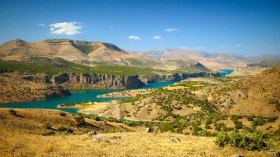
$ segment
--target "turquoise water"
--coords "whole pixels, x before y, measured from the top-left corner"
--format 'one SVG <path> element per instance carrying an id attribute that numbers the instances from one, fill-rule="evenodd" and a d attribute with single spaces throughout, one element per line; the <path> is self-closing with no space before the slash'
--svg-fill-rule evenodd
<path id="1" fill-rule="evenodd" d="M 156 88 L 158 88 L 170 85 L 174 84 L 176 81 L 170 81 L 166 82 L 162 82 L 152 83 L 142 86 L 140 89 Z"/>
<path id="2" fill-rule="evenodd" d="M 73 103 L 89 101 L 109 101 L 117 99 L 115 98 L 97 98 L 97 95 L 99 95 L 113 92 L 118 91 L 122 91 L 120 90 L 110 90 L 90 89 L 79 89 L 75 90 L 71 90 L 72 95 L 67 97 L 59 98 L 55 98 L 46 100 L 38 101 L 27 102 L 15 103 L 0 104 L 0 108 L 35 108 L 54 109 L 58 109 L 72 113 L 77 113 L 77 109 L 73 108 L 57 108 L 57 105 L 67 103 Z M 170 85 L 175 83 L 175 81 L 170 81 L 168 82 L 160 82 L 148 84 L 140 88 L 141 89 L 155 88 L 159 88 L 165 86 Z M 230 70 L 226 69 L 227 70 L 222 70 L 220 73 L 221 76 L 225 76 L 225 75 L 230 73 L 234 70 Z"/>
<path id="3" fill-rule="evenodd" d="M 71 96 L 60 98 L 55 98 L 46 100 L 38 101 L 27 102 L 15 103 L 0 104 L 0 108 L 36 108 L 53 109 L 57 109 L 65 111 L 72 113 L 77 113 L 77 109 L 73 108 L 57 108 L 57 105 L 67 103 L 72 103 L 90 101 L 94 101 L 92 100 L 99 101 L 107 101 L 116 100 L 116 98 L 97 98 L 97 94 L 98 95 L 119 91 L 122 91 L 120 90 L 110 90 L 90 89 L 78 89 L 76 90 L 71 90 L 69 91 L 73 94 Z M 141 88 L 141 89 L 154 88 L 158 88 L 160 87 L 169 85 L 174 83 L 174 81 L 169 81 L 171 82 L 161 82 L 149 84 L 142 87 Z"/>
<path id="4" fill-rule="evenodd" d="M 106 101 L 115 100 L 112 98 L 98 98 L 95 96 L 102 94 L 111 93 L 109 92 L 121 91 L 119 90 L 107 90 L 87 89 L 79 89 L 77 90 L 71 90 L 69 91 L 73 94 L 71 96 L 60 98 L 55 98 L 46 100 L 38 101 L 24 102 L 18 103 L 14 103 L 0 104 L 0 108 L 35 108 L 54 109 L 58 109 L 57 105 L 65 103 L 72 103 L 89 101 L 93 100 L 102 101 Z M 77 109 L 73 108 L 58 108 L 61 110 L 62 110 L 73 113 L 77 113 Z"/>
<path id="5" fill-rule="evenodd" d="M 220 71 L 219 72 L 220 76 L 222 77 L 227 75 L 228 74 L 232 73 L 234 71 L 229 69 L 225 69 Z"/>

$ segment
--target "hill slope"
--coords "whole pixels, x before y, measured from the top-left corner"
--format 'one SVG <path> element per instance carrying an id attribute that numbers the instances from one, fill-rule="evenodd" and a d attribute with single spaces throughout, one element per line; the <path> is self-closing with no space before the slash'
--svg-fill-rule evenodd
<path id="1" fill-rule="evenodd" d="M 143 156 L 208 156 L 231 156 L 234 154 L 241 154 L 245 156 L 265 156 L 264 151 L 251 151 L 229 147 L 221 148 L 214 144 L 214 137 L 202 137 L 171 133 L 161 133 L 155 134 L 149 133 L 145 133 L 143 127 L 132 128 L 122 124 L 107 122 L 105 123 L 101 121 L 100 122 L 90 119 L 86 119 L 87 125 L 81 126 L 76 126 L 73 116 L 70 113 L 63 117 L 59 115 L 60 111 L 42 110 L 30 110 L 17 109 L 16 112 L 18 116 L 13 115 L 9 113 L 9 109 L 0 109 L 1 126 L 0 133 L 0 156 L 86 156 Z M 93 130 L 97 131 L 98 135 L 104 138 L 108 142 L 94 142 L 86 133 Z M 54 135 L 47 136 L 43 136 L 42 133 L 47 131 L 43 125 L 46 121 L 52 124 L 50 131 L 56 132 Z M 71 135 L 57 130 L 61 125 L 68 127 L 74 131 Z M 180 142 L 167 142 L 172 137 L 180 138 Z"/>
<path id="2" fill-rule="evenodd" d="M 95 42 L 80 41 L 65 39 L 50 39 L 37 42 L 29 43 L 19 39 L 17 39 L 0 45 L 0 56 L 1 60 L 16 60 L 21 61 L 27 58 L 36 57 L 59 58 L 63 59 L 67 61 L 85 65 L 90 66 L 124 66 L 147 67 L 155 69 L 167 70 L 174 71 L 179 70 L 188 72 L 188 70 L 196 69 L 207 70 L 204 66 L 195 60 L 189 57 L 168 59 L 158 59 L 137 55 L 133 53 L 129 53 L 114 45 L 109 43 Z"/>
<path id="3" fill-rule="evenodd" d="M 236 80 L 219 85 L 207 88 L 202 90 L 202 94 L 199 95 L 205 95 L 208 100 L 212 103 L 216 104 L 223 112 L 234 114 L 251 115 L 249 114 L 262 115 L 268 115 L 266 116 L 275 115 L 280 115 L 280 93 L 279 89 L 280 85 L 280 65 L 263 71 L 262 73 L 251 76 L 244 77 Z"/>

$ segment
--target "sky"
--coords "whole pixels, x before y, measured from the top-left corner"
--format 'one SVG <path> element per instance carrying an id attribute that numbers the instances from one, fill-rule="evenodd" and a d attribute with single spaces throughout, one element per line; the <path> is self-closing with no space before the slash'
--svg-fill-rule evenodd
<path id="1" fill-rule="evenodd" d="M 46 0 L 0 0 L 0 44 L 18 38 L 30 42 L 34 42 L 47 39 L 65 38 L 75 40 L 98 41 L 106 42 L 114 44 L 123 49 L 128 50 L 140 51 L 145 50 L 157 50 L 169 48 L 187 48 L 209 52 L 230 52 L 239 54 L 252 55 L 280 54 L 280 0 Z"/>

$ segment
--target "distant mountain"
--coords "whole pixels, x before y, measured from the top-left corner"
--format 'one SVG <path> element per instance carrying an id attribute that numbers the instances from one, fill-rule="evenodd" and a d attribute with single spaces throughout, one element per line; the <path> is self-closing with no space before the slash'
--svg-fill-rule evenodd
<path id="1" fill-rule="evenodd" d="M 120 48 L 110 43 L 94 42 L 80 41 L 64 39 L 50 39 L 37 42 L 29 43 L 19 39 L 15 39 L 0 46 L 0 55 L 3 57 L 13 58 L 14 57 L 18 58 L 19 57 L 35 57 L 33 56 L 60 58 L 64 59 L 68 61 L 87 64 L 102 64 L 121 65 L 125 65 L 136 64 L 133 62 L 143 62 L 149 60 L 149 58 L 140 56 L 133 54 L 128 53 Z"/>
<path id="2" fill-rule="evenodd" d="M 129 66 L 146 67 L 163 70 L 170 71 L 171 73 L 176 72 L 195 72 L 198 71 L 193 69 L 209 70 L 206 67 L 194 59 L 186 56 L 185 57 L 159 58 L 154 57 L 144 56 L 137 54 L 128 52 L 110 43 L 96 42 L 81 41 L 65 39 L 50 39 L 44 40 L 37 42 L 28 42 L 18 39 L 0 45 L 0 60 L 13 60 L 22 61 L 28 58 L 44 57 L 52 59 L 56 58 L 60 58 L 70 62 L 81 64 L 93 67 L 94 66 Z"/>
<path id="3" fill-rule="evenodd" d="M 190 49 L 180 48 L 177 48 L 173 49 L 154 50 L 142 51 L 133 51 L 132 53 L 153 58 L 177 58 L 183 56 L 191 58 L 201 63 L 211 70 L 229 69 L 233 69 L 236 67 L 245 67 L 248 63 L 252 63 L 260 61 L 262 59 L 267 58 L 271 58 L 280 59 L 280 55 L 255 56 L 245 56 L 227 52 L 217 53 L 211 53 L 202 51 L 198 51 Z"/>

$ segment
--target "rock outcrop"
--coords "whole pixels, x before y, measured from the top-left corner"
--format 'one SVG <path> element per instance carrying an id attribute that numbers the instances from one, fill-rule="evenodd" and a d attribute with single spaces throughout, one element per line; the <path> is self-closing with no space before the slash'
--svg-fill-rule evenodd
<path id="1" fill-rule="evenodd" d="M 46 84 L 47 79 L 43 77 L 42 78 L 38 77 L 33 81 L 35 82 L 29 81 L 33 79 L 33 78 L 23 73 L 25 72 L 8 72 L 4 73 L 0 73 L 0 81 L 1 82 L 0 89 L 0 103 L 18 102 L 42 100 L 51 98 L 68 96 L 72 94 L 67 90 L 69 89 L 64 88 L 61 86 L 53 84 Z"/>
<path id="2" fill-rule="evenodd" d="M 137 88 L 142 86 L 145 84 L 137 77 L 139 76 L 120 76 L 104 74 L 98 74 L 78 73 L 64 73 L 56 75 L 53 76 L 45 74 L 31 75 L 26 75 L 22 77 L 26 80 L 27 80 L 38 83 L 46 83 L 59 85 L 70 88 Z"/>
<path id="3" fill-rule="evenodd" d="M 177 73 L 169 75 L 155 75 L 147 79 L 149 80 L 145 81 L 148 83 L 160 82 L 171 81 L 178 81 L 189 78 L 204 77 L 216 77 L 220 76 L 219 73 L 211 72 L 197 72 L 199 73 L 195 73 L 187 74 Z"/>

